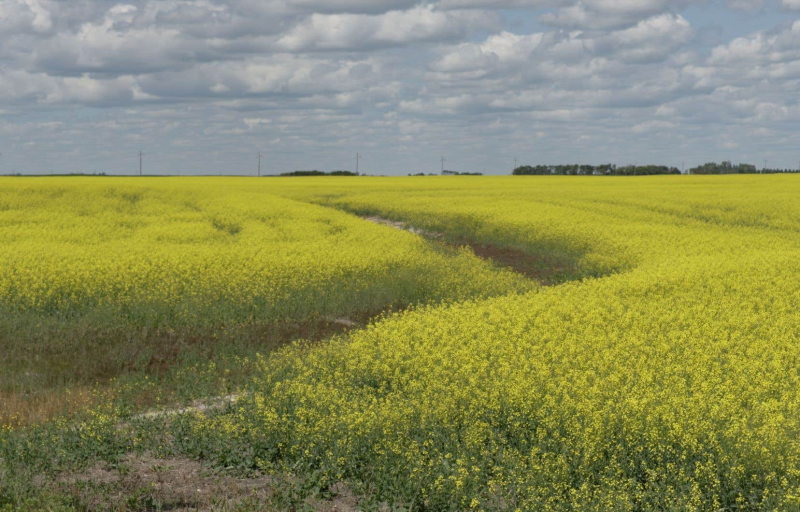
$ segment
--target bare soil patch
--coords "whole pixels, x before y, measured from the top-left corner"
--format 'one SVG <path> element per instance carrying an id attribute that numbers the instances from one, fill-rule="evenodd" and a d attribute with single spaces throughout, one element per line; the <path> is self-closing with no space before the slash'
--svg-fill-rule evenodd
<path id="1" fill-rule="evenodd" d="M 562 281 L 559 277 L 570 271 L 572 266 L 564 261 L 560 261 L 556 258 L 541 256 L 533 256 L 516 249 L 500 247 L 468 241 L 460 241 L 452 244 L 458 246 L 467 246 L 480 258 L 492 261 L 496 265 L 508 268 L 546 286 L 557 284 Z"/>
<path id="2" fill-rule="evenodd" d="M 469 247 L 477 257 L 490 261 L 497 266 L 509 269 L 547 286 L 563 282 L 563 277 L 575 272 L 574 265 L 567 261 L 556 257 L 544 255 L 533 255 L 517 249 L 492 245 L 464 239 L 449 240 L 445 233 L 425 231 L 401 221 L 394 221 L 375 216 L 362 217 L 368 221 L 406 231 L 419 236 L 438 241 L 452 247 Z"/>
<path id="3" fill-rule="evenodd" d="M 289 508 L 319 511 L 357 511 L 358 499 L 344 483 L 333 485 L 324 498 L 298 498 L 293 478 L 258 475 L 251 478 L 236 478 L 203 466 L 200 462 L 186 458 L 159 459 L 148 455 L 127 455 L 115 468 L 103 463 L 78 474 L 65 474 L 48 483 L 41 483 L 51 491 L 69 496 L 77 508 L 88 510 L 165 510 L 178 511 L 247 509 L 252 510 L 282 510 Z"/>

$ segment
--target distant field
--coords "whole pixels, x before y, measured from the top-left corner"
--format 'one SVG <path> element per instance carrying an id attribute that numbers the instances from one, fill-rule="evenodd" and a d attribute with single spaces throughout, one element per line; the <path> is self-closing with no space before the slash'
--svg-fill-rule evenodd
<path id="1" fill-rule="evenodd" d="M 201 506 L 280 509 L 387 506 L 420 510 L 643 510 L 751 510 L 800 508 L 800 176 L 660 176 L 643 178 L 568 177 L 248 178 L 10 178 L 0 180 L 0 437 L 0 508 L 112 508 L 122 500 L 129 509 Z M 191 485 L 213 489 L 202 497 L 152 484 L 200 461 Z M 241 482 L 227 495 L 198 474 L 204 471 Z M 177 413 L 142 415 L 148 409 L 172 410 L 206 398 Z"/>

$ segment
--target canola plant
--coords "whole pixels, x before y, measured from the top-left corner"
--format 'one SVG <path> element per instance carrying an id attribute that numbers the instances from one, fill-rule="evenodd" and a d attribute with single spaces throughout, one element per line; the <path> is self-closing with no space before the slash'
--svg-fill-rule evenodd
<path id="1" fill-rule="evenodd" d="M 406 233 L 388 230 L 343 213 L 251 189 L 245 183 L 211 179 L 138 181 L 124 178 L 62 179 L 39 182 L 4 180 L 0 189 L 0 308 L 6 312 L 69 317 L 88 315 L 146 323 L 190 324 L 255 320 L 265 322 L 379 309 L 387 306 L 501 293 L 529 286 L 515 275 L 499 273 L 467 253 L 447 254 Z"/>
<path id="2" fill-rule="evenodd" d="M 794 176 L 670 177 L 638 178 L 548 177 L 269 180 L 245 192 L 240 182 L 228 189 L 231 196 L 273 202 L 272 208 L 295 208 L 375 235 L 346 239 L 365 259 L 364 268 L 383 258 L 409 259 L 405 243 L 424 253 L 426 242 L 384 226 L 369 226 L 342 211 L 403 221 L 454 240 L 468 240 L 517 250 L 571 267 L 571 280 L 556 286 L 523 288 L 510 278 L 480 279 L 483 269 L 468 275 L 452 264 L 436 271 L 436 260 L 422 267 L 450 286 L 445 304 L 430 303 L 321 344 L 298 344 L 261 358 L 255 379 L 233 405 L 220 412 L 188 412 L 169 423 L 175 451 L 207 460 L 216 465 L 279 474 L 311 475 L 322 489 L 341 481 L 381 502 L 428 510 L 797 510 L 800 504 L 800 184 Z M 253 301 L 252 282 L 262 275 L 249 273 L 247 280 L 213 280 L 233 298 L 242 284 L 245 304 Z M 299 238 L 297 258 L 319 246 Z M 376 284 L 392 276 L 392 271 L 373 273 Z M 384 255 L 366 242 L 385 240 Z M 26 308 L 36 304 L 7 294 Z"/>

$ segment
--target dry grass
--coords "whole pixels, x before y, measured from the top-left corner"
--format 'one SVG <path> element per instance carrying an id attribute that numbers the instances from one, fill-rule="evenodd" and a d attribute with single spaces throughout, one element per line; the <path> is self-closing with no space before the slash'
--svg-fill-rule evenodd
<path id="1" fill-rule="evenodd" d="M 206 468 L 199 462 L 186 458 L 159 459 L 148 455 L 129 455 L 114 467 L 102 463 L 78 474 L 65 474 L 46 482 L 39 482 L 45 490 L 69 497 L 75 508 L 87 510 L 231 510 L 238 509 L 280 510 L 289 505 L 308 510 L 331 512 L 357 510 L 359 500 L 344 483 L 335 484 L 325 498 L 304 499 L 298 504 L 291 503 L 295 498 L 286 494 L 296 483 L 291 478 L 260 475 L 250 478 L 237 478 Z"/>
<path id="2" fill-rule="evenodd" d="M 110 395 L 108 388 L 104 389 L 99 387 L 77 386 L 65 389 L 57 389 L 41 390 L 25 393 L 0 392 L 0 426 L 8 426 L 14 428 L 43 422 L 56 417 L 73 415 L 108 399 Z"/>
<path id="3" fill-rule="evenodd" d="M 15 428 L 44 422 L 61 416 L 71 416 L 115 396 L 121 386 L 120 379 L 146 377 L 161 381 L 157 389 L 151 386 L 136 386 L 136 395 L 127 397 L 127 403 L 137 410 L 174 405 L 179 392 L 172 376 L 178 371 L 198 362 L 218 361 L 238 355 L 245 356 L 257 353 L 265 353 L 299 339 L 319 341 L 364 325 L 382 312 L 364 312 L 348 318 L 325 318 L 309 322 L 287 322 L 277 325 L 253 325 L 230 331 L 201 332 L 193 329 L 152 331 L 146 336 L 132 336 L 129 343 L 104 341 L 104 344 L 119 346 L 119 351 L 98 351 L 91 358 L 70 356 L 67 347 L 40 360 L 41 374 L 53 376 L 60 367 L 73 368 L 52 382 L 44 383 L 31 375 L 32 386 L 0 386 L 0 424 Z M 250 366 L 230 364 L 224 378 L 227 383 L 234 386 L 250 377 Z M 7 375 L 8 381 L 12 380 L 13 375 Z"/>

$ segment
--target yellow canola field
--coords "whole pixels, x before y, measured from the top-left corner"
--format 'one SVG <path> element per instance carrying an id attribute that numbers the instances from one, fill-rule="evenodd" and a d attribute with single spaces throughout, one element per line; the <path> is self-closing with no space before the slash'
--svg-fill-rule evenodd
<path id="1" fill-rule="evenodd" d="M 359 320 L 389 309 L 532 290 L 536 285 L 516 274 L 496 268 L 468 252 L 431 243 L 409 233 L 368 222 L 347 213 L 272 194 L 280 180 L 221 178 L 47 178 L 0 178 L 0 423 L 30 422 L 78 407 L 66 393 L 108 384 L 113 379 L 144 374 L 167 375 L 184 366 L 213 361 L 220 364 L 256 350 L 267 351 L 299 336 L 320 337 L 334 320 Z"/>
<path id="2" fill-rule="evenodd" d="M 800 242 L 800 183 L 795 176 L 754 177 L 585 178 L 418 179 L 375 181 L 287 183 L 280 194 L 408 221 L 425 228 L 538 252 L 560 250 L 585 275 L 611 275 L 561 285 L 533 293 L 476 300 L 399 315 L 318 348 L 292 348 L 264 361 L 253 391 L 226 415 L 185 417 L 177 428 L 187 452 L 210 457 L 220 464 L 318 475 L 322 487 L 343 479 L 384 499 L 425 509 L 614 510 L 797 510 L 800 506 Z"/>
<path id="3" fill-rule="evenodd" d="M 345 311 L 400 301 L 433 303 L 321 344 L 296 344 L 260 360 L 256 378 L 234 405 L 224 410 L 178 415 L 169 427 L 170 453 L 188 454 L 221 467 L 299 475 L 303 484 L 324 490 L 340 481 L 381 503 L 431 510 L 800 510 L 800 181 L 797 176 L 639 177 L 635 178 L 576 177 L 121 180 L 52 181 L 57 187 L 7 180 L 0 189 L 0 235 L 4 308 L 47 313 L 106 310 L 134 319 L 159 316 L 178 323 L 251 316 L 266 319 Z M 565 268 L 566 283 L 544 289 L 486 265 L 465 250 L 454 253 L 406 233 L 369 223 L 335 209 L 405 221 L 455 240 L 471 240 L 519 250 Z M 104 420 L 109 439 L 118 435 L 118 418 Z"/>
<path id="4" fill-rule="evenodd" d="M 575 264 L 578 276 L 598 276 L 653 264 L 668 264 L 673 260 L 713 254 L 723 261 L 762 251 L 767 254 L 796 249 L 800 228 L 800 181 L 796 175 L 782 176 L 659 176 L 630 179 L 626 177 L 466 177 L 388 178 L 379 182 L 366 180 L 341 185 L 320 183 L 316 186 L 302 186 L 296 181 L 283 186 L 280 193 L 360 213 L 407 221 L 415 226 L 434 232 L 444 232 L 454 239 L 464 238 L 522 250 L 546 258 L 555 256 Z"/>
<path id="5" fill-rule="evenodd" d="M 449 251 L 434 247 L 415 236 L 357 219 L 349 214 L 269 194 L 276 181 L 208 178 L 160 179 L 93 178 L 13 179 L 0 180 L 0 311 L 64 317 L 89 316 L 95 321 L 132 322 L 138 325 L 193 325 L 212 323 L 298 321 L 330 315 L 378 311 L 386 307 L 490 295 L 531 288 L 530 284 L 512 273 L 498 271 L 466 252 Z"/>

